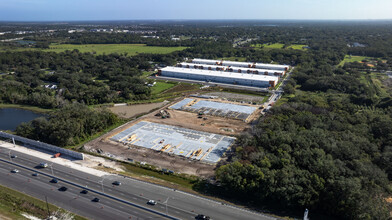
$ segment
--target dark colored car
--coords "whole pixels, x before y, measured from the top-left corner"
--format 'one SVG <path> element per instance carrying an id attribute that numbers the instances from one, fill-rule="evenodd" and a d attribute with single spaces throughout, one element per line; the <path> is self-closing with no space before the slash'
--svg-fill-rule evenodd
<path id="1" fill-rule="evenodd" d="M 17 156 L 15 155 L 11 155 L 11 158 L 17 158 Z"/>
<path id="2" fill-rule="evenodd" d="M 205 216 L 205 215 L 200 214 L 196 216 L 195 219 L 200 220 L 210 220 L 210 217 L 209 216 Z"/>
<path id="3" fill-rule="evenodd" d="M 85 190 L 83 190 L 79 193 L 86 194 L 88 193 L 88 191 L 84 189 Z"/>
<path id="4" fill-rule="evenodd" d="M 95 202 L 99 202 L 100 200 L 100 199 L 96 197 L 97 198 L 95 198 L 91 201 Z"/>
<path id="5" fill-rule="evenodd" d="M 54 183 L 58 183 L 58 179 L 54 178 L 49 182 Z"/>
<path id="6" fill-rule="evenodd" d="M 121 185 L 121 182 L 117 181 L 115 181 L 111 184 L 119 186 Z"/>
<path id="7" fill-rule="evenodd" d="M 61 187 L 57 190 L 62 191 L 64 191 L 62 192 L 67 191 L 67 187 L 63 186 Z"/>
<path id="8" fill-rule="evenodd" d="M 35 177 L 39 175 L 38 173 L 33 173 L 32 176 L 36 176 Z"/>

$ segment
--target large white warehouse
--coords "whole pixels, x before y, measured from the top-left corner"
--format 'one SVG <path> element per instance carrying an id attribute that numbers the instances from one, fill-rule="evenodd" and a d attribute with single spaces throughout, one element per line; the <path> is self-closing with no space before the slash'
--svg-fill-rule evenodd
<path id="1" fill-rule="evenodd" d="M 286 65 L 270 64 L 258 63 L 244 62 L 230 61 L 218 60 L 198 59 L 196 59 L 196 58 L 192 60 L 192 63 L 203 64 L 214 65 L 218 65 L 236 67 L 251 68 L 264 69 L 275 70 L 286 71 L 288 70 L 290 66 Z"/>
<path id="2" fill-rule="evenodd" d="M 178 66 L 176 67 L 191 68 L 196 69 L 213 70 L 220 71 L 224 71 L 228 68 L 226 66 L 212 65 L 205 64 L 187 63 L 180 63 L 176 65 Z"/>
<path id="3" fill-rule="evenodd" d="M 227 84 L 238 85 L 263 88 L 274 87 L 278 82 L 278 77 L 272 76 L 261 75 L 251 74 L 245 74 L 232 72 L 214 71 L 187 68 L 171 67 L 166 67 L 159 70 L 158 72 L 161 76 L 192 80 L 211 82 Z"/>
<path id="4" fill-rule="evenodd" d="M 286 71 L 279 70 L 263 69 L 249 68 L 232 66 L 228 66 L 210 65 L 205 64 L 187 63 L 178 63 L 177 66 L 178 67 L 196 69 L 201 69 L 208 70 L 221 71 L 232 72 L 241 73 L 256 74 L 274 76 L 282 77 L 284 76 Z"/>
<path id="5" fill-rule="evenodd" d="M 221 65 L 222 60 L 221 62 L 221 60 L 216 60 L 202 59 L 194 58 L 192 61 L 192 63 L 200 64 L 215 65 Z"/>

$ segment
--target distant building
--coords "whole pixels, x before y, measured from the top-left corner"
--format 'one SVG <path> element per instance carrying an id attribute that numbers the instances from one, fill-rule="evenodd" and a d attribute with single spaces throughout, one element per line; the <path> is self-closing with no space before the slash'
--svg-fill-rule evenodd
<path id="1" fill-rule="evenodd" d="M 159 70 L 158 74 L 162 76 L 184 79 L 201 81 L 227 84 L 254 87 L 262 88 L 275 87 L 278 81 L 278 77 L 261 75 L 249 74 L 245 74 L 232 72 L 214 71 L 196 69 L 173 67 L 166 67 Z"/>
<path id="2" fill-rule="evenodd" d="M 263 69 L 249 68 L 232 66 L 228 66 L 212 65 L 205 64 L 187 63 L 184 62 L 182 63 L 177 64 L 177 67 L 189 68 L 196 69 L 200 69 L 218 71 L 234 72 L 239 73 L 257 74 L 261 75 L 265 75 L 282 77 L 284 76 L 286 71 L 280 70 Z"/>
<path id="3" fill-rule="evenodd" d="M 214 65 L 229 66 L 234 67 L 253 68 L 260 69 L 277 70 L 282 71 L 286 71 L 291 67 L 288 65 L 269 64 L 261 63 L 241 62 L 234 61 L 216 60 L 200 59 L 196 59 L 196 58 L 192 60 L 192 63 L 203 64 Z"/>

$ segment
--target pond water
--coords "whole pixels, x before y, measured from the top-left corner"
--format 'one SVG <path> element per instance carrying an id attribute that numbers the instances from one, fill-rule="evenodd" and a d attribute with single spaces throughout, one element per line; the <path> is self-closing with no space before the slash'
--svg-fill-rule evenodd
<path id="1" fill-rule="evenodd" d="M 33 112 L 28 110 L 13 108 L 0 108 L 0 130 L 9 130 L 14 131 L 18 125 L 19 125 L 23 122 L 28 122 L 36 118 L 46 116 L 46 115 L 38 113 Z"/>

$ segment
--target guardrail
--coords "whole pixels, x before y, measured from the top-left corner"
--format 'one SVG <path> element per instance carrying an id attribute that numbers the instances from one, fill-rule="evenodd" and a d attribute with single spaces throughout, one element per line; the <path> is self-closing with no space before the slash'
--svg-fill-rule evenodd
<path id="1" fill-rule="evenodd" d="M 51 152 L 56 153 L 60 153 L 61 155 L 65 155 L 76 159 L 83 160 L 84 160 L 84 154 L 82 153 L 77 152 L 62 148 L 56 146 L 41 142 L 26 138 L 11 134 L 6 133 L 0 131 L 0 137 L 12 139 L 38 148 L 41 149 Z"/>
<path id="2" fill-rule="evenodd" d="M 169 219 L 176 220 L 180 220 L 180 219 L 151 209 L 142 206 L 113 196 L 100 192 L 96 190 L 92 189 L 86 187 L 70 181 L 54 176 L 45 173 L 35 169 L 31 168 L 6 160 L 0 158 L 0 161 L 17 166 L 27 170 L 29 170 L 51 178 L 55 178 L 61 181 L 66 183 L 95 193 L 112 199 L 138 208 L 161 216 Z"/>

